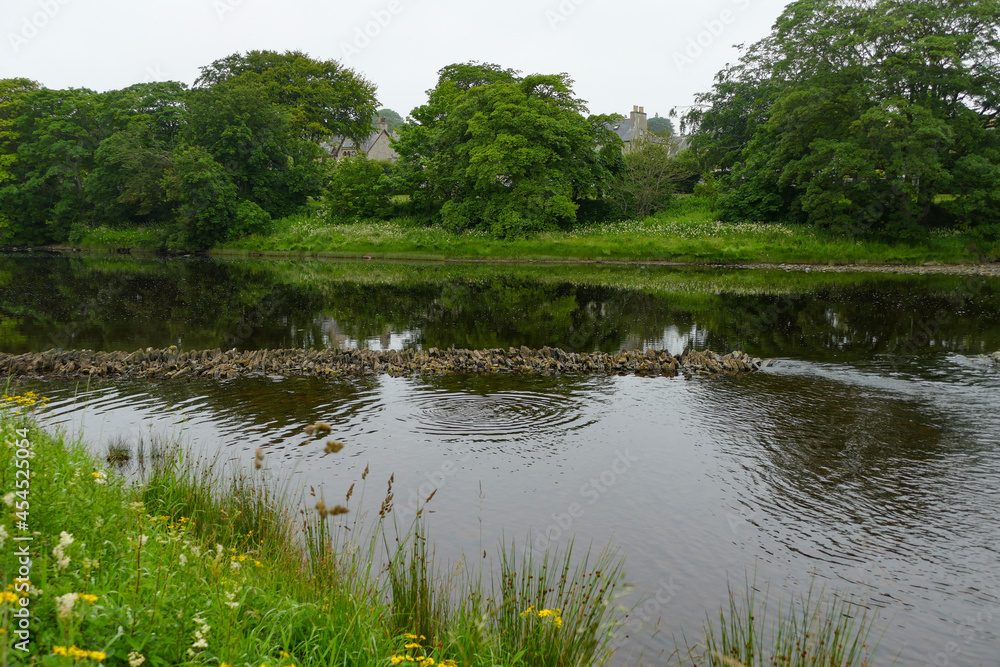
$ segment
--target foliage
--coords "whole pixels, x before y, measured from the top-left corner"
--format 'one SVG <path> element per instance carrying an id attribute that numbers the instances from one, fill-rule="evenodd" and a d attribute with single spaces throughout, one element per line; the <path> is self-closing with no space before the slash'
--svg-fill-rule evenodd
<path id="1" fill-rule="evenodd" d="M 386 108 L 378 110 L 372 118 L 372 125 L 378 122 L 379 118 L 384 118 L 389 126 L 391 130 L 397 130 L 405 123 L 405 119 L 399 115 L 396 111 Z"/>
<path id="2" fill-rule="evenodd" d="M 180 146 L 174 153 L 171 168 L 163 180 L 168 198 L 174 207 L 174 217 L 180 229 L 182 242 L 195 249 L 206 248 L 229 237 L 236 220 L 238 201 L 238 190 L 226 169 L 221 165 L 203 148 L 196 146 Z"/>
<path id="3" fill-rule="evenodd" d="M 17 174 L 14 168 L 18 160 L 17 151 L 23 138 L 18 129 L 18 123 L 28 94 L 39 89 L 38 84 L 28 79 L 18 79 L 0 79 L 0 190 L 7 181 L 14 180 Z M 0 246 L 15 239 L 18 227 L 13 224 L 0 203 Z"/>
<path id="4" fill-rule="evenodd" d="M 106 224 L 118 226 L 144 222 L 165 223 L 169 221 L 170 209 L 163 186 L 164 177 L 171 164 L 173 153 L 169 147 L 158 140 L 149 120 L 144 119 L 131 122 L 127 127 L 101 142 L 94 154 L 94 167 L 84 186 L 87 198 L 93 207 L 95 218 Z"/>
<path id="5" fill-rule="evenodd" d="M 344 157 L 334 163 L 324 201 L 330 222 L 354 218 L 377 218 L 386 216 L 391 211 L 389 179 L 382 165 L 361 154 L 354 156 Z"/>
<path id="6" fill-rule="evenodd" d="M 543 232 L 534 237 L 511 241 L 493 238 L 484 230 L 470 230 L 458 233 L 448 231 L 439 224 L 427 226 L 417 219 L 397 217 L 389 221 L 330 225 L 327 219 L 300 213 L 276 222 L 273 236 L 224 243 L 217 251 L 224 253 L 260 252 L 360 257 L 366 255 L 385 258 L 568 259 L 665 260 L 699 262 L 807 262 L 825 264 L 920 264 L 930 261 L 949 264 L 971 263 L 1000 257 L 998 241 L 952 230 L 931 230 L 926 238 L 910 243 L 891 243 L 877 239 L 852 239 L 802 225 L 719 222 L 713 198 L 680 195 L 667 210 L 643 220 L 580 225 L 570 231 Z M 106 232 L 87 243 L 102 247 L 119 237 Z"/>
<path id="7" fill-rule="evenodd" d="M 649 132 L 664 138 L 673 135 L 675 132 L 673 122 L 669 117 L 662 117 L 657 114 L 652 117 L 647 119 L 647 125 Z"/>
<path id="8" fill-rule="evenodd" d="M 667 146 L 656 141 L 639 141 L 633 143 L 632 147 L 624 156 L 624 165 L 617 175 L 610 196 L 615 206 L 618 217 L 623 219 L 636 218 L 641 219 L 666 209 L 672 201 L 677 181 L 688 175 L 676 159 L 671 157 Z"/>
<path id="9" fill-rule="evenodd" d="M 799 0 L 786 7 L 770 36 L 746 50 L 739 63 L 719 73 L 714 89 L 698 100 L 711 108 L 690 112 L 684 122 L 699 133 L 693 145 L 726 175 L 720 205 L 726 219 L 805 221 L 853 236 L 878 232 L 897 238 L 923 234 L 923 228 L 948 215 L 969 226 L 993 218 L 996 179 L 1000 165 L 1000 139 L 992 126 L 1000 112 L 1000 44 L 994 28 L 1000 20 L 1000 2 L 960 0 L 943 5 L 915 0 Z M 938 207 L 942 195 L 955 195 Z"/>
<path id="10" fill-rule="evenodd" d="M 237 189 L 239 198 L 253 201 L 273 216 L 286 215 L 305 204 L 307 197 L 320 194 L 322 181 L 321 150 L 317 144 L 296 137 L 291 128 L 291 114 L 289 110 L 270 102 L 267 82 L 254 72 L 226 80 L 209 88 L 194 90 L 189 101 L 190 117 L 183 134 L 189 144 L 203 147 L 225 170 Z"/>
<path id="11" fill-rule="evenodd" d="M 316 61 L 299 52 L 254 51 L 220 60 L 204 68 L 194 91 L 179 82 L 144 83 L 100 94 L 82 89 L 48 90 L 26 79 L 0 79 L 0 244 L 36 245 L 85 238 L 89 227 L 160 226 L 158 236 L 177 248 L 193 242 L 199 249 L 222 239 L 267 231 L 269 217 L 290 215 L 323 193 L 324 169 L 319 159 L 325 154 L 318 141 L 336 133 L 362 137 L 370 133 L 368 120 L 375 111 L 374 85 L 333 61 Z M 185 197 L 208 206 L 200 213 Z M 237 204 L 243 202 L 242 214 L 237 217 Z"/>
<path id="12" fill-rule="evenodd" d="M 235 223 L 228 237 L 233 238 L 240 238 L 252 235 L 264 235 L 271 231 L 273 225 L 272 216 L 253 201 L 241 201 L 237 206 Z"/>
<path id="13" fill-rule="evenodd" d="M 254 78 L 260 81 L 270 101 L 288 111 L 291 127 L 303 138 L 313 141 L 320 141 L 335 135 L 342 135 L 360 141 L 370 134 L 370 119 L 376 113 L 375 86 L 353 71 L 332 60 L 318 61 L 301 52 L 250 51 L 244 54 L 233 54 L 202 68 L 195 86 L 209 88 L 244 78 Z"/>
<path id="14" fill-rule="evenodd" d="M 470 63 L 446 67 L 439 72 L 438 86 L 429 92 L 428 102 L 411 113 L 414 123 L 403 127 L 396 148 L 401 156 L 400 173 L 415 201 L 441 201 L 443 225 L 454 231 L 472 228 L 484 229 L 504 239 L 567 226 L 575 222 L 579 199 L 602 194 L 601 185 L 609 180 L 610 172 L 597 146 L 620 147 L 620 140 L 603 125 L 605 117 L 583 117 L 584 103 L 574 97 L 567 74 L 522 76 L 493 64 Z"/>
<path id="15" fill-rule="evenodd" d="M 402 663 L 481 667 L 503 664 L 518 667 L 541 664 L 598 664 L 606 660 L 611 627 L 618 613 L 607 606 L 621 560 L 602 553 L 589 569 L 585 558 L 568 580 L 553 584 L 572 596 L 564 599 L 574 612 L 564 626 L 551 616 L 526 620 L 513 605 L 487 609 L 481 581 L 463 575 L 457 612 L 446 615 L 431 641 L 397 615 L 387 578 L 412 589 L 420 582 L 432 591 L 448 591 L 455 578 L 442 580 L 429 560 L 401 569 L 409 545 L 389 547 L 390 577 L 380 578 L 380 546 L 394 543 L 383 515 L 375 521 L 334 519 L 346 508 L 300 516 L 287 492 L 273 486 L 265 457 L 258 453 L 259 470 L 244 471 L 197 460 L 167 440 L 141 441 L 135 453 L 125 444 L 135 483 L 94 459 L 80 441 L 68 442 L 40 430 L 33 421 L 4 407 L 0 409 L 0 433 L 5 441 L 30 444 L 31 490 L 30 526 L 35 530 L 31 584 L 17 589 L 9 573 L 18 572 L 14 549 L 4 548 L 0 561 L 0 629 L 12 636 L 12 607 L 27 596 L 32 616 L 29 652 L 51 666 L 81 660 L 118 665 L 268 664 L 280 667 L 344 664 L 377 666 Z M 15 447 L 0 447 L 0 498 L 15 497 Z M 540 609 L 558 596 L 530 589 L 520 602 Z M 9 514 L 0 520 L 0 542 L 17 533 Z M 517 642 L 503 636 L 500 628 L 514 624 L 521 626 Z M 12 404 L 22 410 L 43 404 L 26 395 Z M 553 662 L 545 657 L 561 652 L 575 659 Z M 530 581 L 543 572 L 519 571 L 518 575 Z M 12 646 L 0 659 L 20 657 Z M 602 591 L 584 584 L 601 579 Z M 391 513 L 391 494 L 383 506 Z M 485 578 L 501 585 L 490 571 Z M 353 484 L 343 503 L 349 506 Z"/>
<path id="16" fill-rule="evenodd" d="M 66 241 L 71 225 L 89 218 L 89 210 L 84 189 L 85 178 L 93 169 L 95 151 L 104 135 L 98 116 L 99 95 L 93 91 L 82 89 L 56 90 L 40 89 L 26 93 L 19 105 L 21 113 L 13 124 L 18 137 L 17 157 L 7 184 L 0 189 L 0 217 L 5 218 L 8 225 L 5 242 L 36 245 L 41 243 Z"/>

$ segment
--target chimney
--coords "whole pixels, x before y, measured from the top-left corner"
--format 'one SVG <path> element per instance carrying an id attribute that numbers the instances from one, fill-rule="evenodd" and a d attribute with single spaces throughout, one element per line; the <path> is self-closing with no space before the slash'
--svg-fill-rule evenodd
<path id="1" fill-rule="evenodd" d="M 633 110 L 630 116 L 630 126 L 632 129 L 632 137 L 637 138 L 644 137 L 648 131 L 647 116 L 642 106 L 634 105 Z"/>
<path id="2" fill-rule="evenodd" d="M 379 117 L 378 121 L 376 125 L 377 129 L 381 131 L 382 130 L 388 131 L 389 127 L 388 123 L 385 117 Z"/>

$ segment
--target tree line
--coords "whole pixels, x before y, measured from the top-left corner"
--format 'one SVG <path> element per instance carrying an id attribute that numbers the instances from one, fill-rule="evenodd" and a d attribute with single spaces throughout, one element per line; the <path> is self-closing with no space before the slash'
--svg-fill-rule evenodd
<path id="1" fill-rule="evenodd" d="M 90 225 L 152 225 L 167 228 L 171 246 L 201 248 L 253 233 L 266 233 L 275 219 L 308 209 L 308 203 L 323 201 L 329 218 L 385 217 L 400 212 L 435 220 L 455 231 L 479 227 L 503 237 L 573 225 L 582 206 L 592 218 L 604 215 L 615 205 L 626 214 L 647 214 L 667 204 L 672 188 L 666 184 L 655 193 L 613 188 L 616 176 L 636 169 L 677 171 L 661 150 L 638 151 L 632 160 L 623 157 L 620 139 L 608 128 L 618 117 L 587 115 L 566 74 L 526 76 L 493 64 L 466 63 L 443 68 L 426 104 L 414 109 L 407 123 L 390 109 L 378 110 L 375 85 L 335 61 L 317 61 L 300 52 L 255 51 L 223 58 L 203 68 L 192 88 L 180 82 L 144 83 L 105 93 L 84 89 L 52 90 L 26 79 L 0 79 L 0 245 L 31 245 L 77 241 Z M 398 134 L 399 165 L 378 164 L 361 156 L 330 162 L 324 143 L 346 137 L 359 142 L 372 133 L 372 120 L 384 115 Z M 390 196 L 409 195 L 409 203 L 402 211 L 391 205 Z"/>
<path id="2" fill-rule="evenodd" d="M 608 218 L 641 218 L 667 208 L 674 193 L 700 187 L 722 219 L 809 224 L 853 237 L 917 238 L 935 226 L 968 231 L 992 242 L 1000 239 L 1000 0 L 797 0 L 785 9 L 766 38 L 746 48 L 680 120 L 691 147 L 677 154 L 656 133 L 626 149 L 612 128 L 621 116 L 591 114 L 567 74 L 526 74 L 489 63 L 452 64 L 439 71 L 436 85 L 406 119 L 377 106 L 376 87 L 353 70 L 297 52 L 257 51 L 233 55 L 205 66 L 191 88 L 178 82 L 149 83 L 100 94 L 86 89 L 51 90 L 25 79 L 0 79 L 0 246 L 75 241 L 92 225 L 154 225 L 167 230 L 173 247 L 200 248 L 271 229 L 273 220 L 306 210 L 332 221 L 407 215 L 457 232 L 476 228 L 500 237 L 520 236 Z M 337 136 L 362 141 L 381 112 L 394 128 L 397 164 L 380 164 L 359 155 L 333 162 L 322 145 Z M 668 119 L 653 118 L 655 128 L 669 133 Z"/>
<path id="3" fill-rule="evenodd" d="M 176 244 L 203 248 L 230 237 L 266 229 L 271 219 L 296 211 L 323 188 L 320 140 L 336 133 L 358 138 L 367 134 L 376 108 L 375 85 L 333 61 L 317 61 L 297 52 L 280 53 L 262 51 L 234 55 L 205 66 L 192 88 L 177 82 L 135 84 L 122 90 L 100 93 L 86 89 L 51 90 L 25 78 L 0 80 L 0 244 L 37 244 L 69 241 L 91 224 L 148 224 L 170 226 Z"/>
<path id="4" fill-rule="evenodd" d="M 995 240 L 1000 236 L 1000 2 L 993 0 L 799 0 L 787 6 L 766 38 L 744 49 L 739 61 L 718 73 L 714 86 L 683 119 L 684 130 L 693 134 L 692 144 L 706 170 L 719 178 L 719 210 L 723 219 L 809 223 L 851 236 L 878 235 L 894 238 L 916 238 L 935 226 L 967 229 Z"/>

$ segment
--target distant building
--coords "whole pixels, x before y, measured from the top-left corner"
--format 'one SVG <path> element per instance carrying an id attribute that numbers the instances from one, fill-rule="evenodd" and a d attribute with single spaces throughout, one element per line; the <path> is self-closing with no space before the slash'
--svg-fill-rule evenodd
<path id="1" fill-rule="evenodd" d="M 673 135 L 666 139 L 650 132 L 648 128 L 648 119 L 643 106 L 636 105 L 628 117 L 624 117 L 609 126 L 623 141 L 623 152 L 627 153 L 635 146 L 642 142 L 653 142 L 667 145 L 671 156 L 689 147 L 687 137 Z"/>
<path id="2" fill-rule="evenodd" d="M 391 146 L 391 140 L 396 137 L 395 132 L 391 130 L 385 118 L 380 116 L 374 132 L 359 144 L 348 138 L 341 136 L 335 136 L 328 142 L 322 144 L 332 158 L 338 160 L 343 157 L 353 156 L 363 152 L 371 160 L 383 160 L 395 163 L 400 156 Z"/>
<path id="3" fill-rule="evenodd" d="M 650 134 L 648 128 L 647 116 L 642 106 L 633 106 L 633 109 L 629 117 L 623 118 L 615 124 L 610 127 L 622 140 L 624 144 L 623 151 L 627 153 L 632 149 L 633 143 L 650 139 Z M 654 140 L 659 138 L 654 136 Z"/>

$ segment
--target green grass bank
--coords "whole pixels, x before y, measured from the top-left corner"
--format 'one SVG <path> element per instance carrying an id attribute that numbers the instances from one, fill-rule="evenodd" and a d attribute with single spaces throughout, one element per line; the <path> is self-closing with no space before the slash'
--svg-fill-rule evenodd
<path id="1" fill-rule="evenodd" d="M 288 492 L 269 483 L 267 456 L 261 451 L 240 470 L 190 459 L 182 449 L 165 441 L 112 442 L 99 459 L 82 443 L 40 429 L 30 413 L 46 404 L 43 398 L 30 393 L 0 398 L 0 555 L 0 665 L 207 665 L 220 667 L 369 665 L 576 666 L 642 663 L 642 659 L 613 652 L 613 642 L 628 613 L 615 603 L 624 563 L 612 548 L 584 555 L 568 552 L 539 557 L 504 544 L 490 564 L 476 557 L 439 569 L 420 525 L 398 528 L 393 522 L 392 479 L 377 516 L 368 521 L 352 512 L 364 487 L 364 476 L 340 500 L 304 498 L 309 509 L 296 510 Z M 808 598 L 778 609 L 777 621 L 770 623 L 747 587 L 747 597 L 732 596 L 731 606 L 706 624 L 707 639 L 674 654 L 675 663 L 714 667 L 771 664 L 843 667 L 874 664 L 866 641 L 872 625 L 844 602 Z M 17 550 L 30 551 L 30 574 L 24 576 Z M 24 608 L 30 616 L 24 635 L 19 615 Z"/>
<path id="2" fill-rule="evenodd" d="M 330 224 L 306 213 L 276 221 L 272 233 L 225 243 L 212 249 L 212 254 L 231 255 L 254 254 L 276 255 L 416 259 L 611 261 L 666 261 L 696 263 L 921 264 L 932 262 L 944 264 L 970 264 L 1000 260 L 1000 244 L 951 230 L 931 230 L 923 241 L 912 243 L 893 243 L 828 234 L 810 227 L 779 224 L 718 222 L 707 200 L 681 196 L 669 210 L 642 220 L 582 225 L 571 231 L 550 232 L 519 240 L 501 240 L 480 232 L 453 233 L 400 216 L 391 220 Z M 151 250 L 163 249 L 168 241 L 165 230 L 140 227 L 121 229 L 91 227 L 77 245 L 81 248 Z"/>

